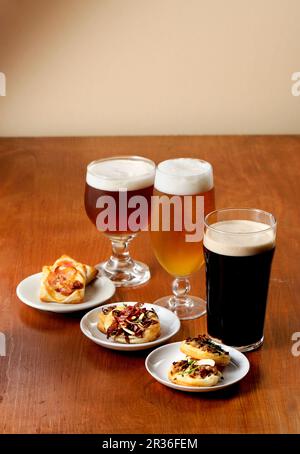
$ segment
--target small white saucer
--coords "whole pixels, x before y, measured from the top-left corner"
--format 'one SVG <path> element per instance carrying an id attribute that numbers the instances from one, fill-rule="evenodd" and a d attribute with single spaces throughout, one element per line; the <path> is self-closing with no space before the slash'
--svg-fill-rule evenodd
<path id="1" fill-rule="evenodd" d="M 102 276 L 97 278 L 85 288 L 85 293 L 84 302 L 76 304 L 67 304 L 47 302 L 41 302 L 39 298 L 39 292 L 42 275 L 42 273 L 38 273 L 30 276 L 21 281 L 17 287 L 16 292 L 19 299 L 25 304 L 38 310 L 60 313 L 68 313 L 88 309 L 99 305 L 107 300 L 115 294 L 115 285 L 107 278 Z"/>
<path id="2" fill-rule="evenodd" d="M 155 340 L 150 342 L 138 344 L 123 344 L 116 342 L 110 338 L 107 339 L 106 335 L 99 331 L 97 327 L 99 312 L 105 307 L 115 306 L 117 304 L 128 304 L 132 305 L 136 302 L 120 302 L 105 305 L 100 308 L 96 308 L 84 315 L 80 323 L 80 328 L 84 335 L 97 344 L 110 349 L 126 351 L 134 351 L 147 349 L 164 343 L 178 332 L 180 328 L 180 321 L 174 313 L 168 309 L 156 305 L 145 303 L 144 306 L 148 309 L 153 308 L 159 317 L 161 328 L 161 335 Z"/>
<path id="3" fill-rule="evenodd" d="M 250 368 L 250 365 L 248 360 L 244 354 L 233 348 L 222 344 L 220 344 L 222 348 L 230 353 L 231 361 L 229 365 L 225 367 L 222 373 L 224 378 L 217 385 L 210 387 L 198 387 L 186 386 L 175 384 L 168 379 L 168 372 L 172 364 L 172 362 L 186 359 L 186 355 L 180 351 L 181 342 L 175 342 L 158 348 L 151 352 L 146 358 L 145 365 L 147 370 L 157 381 L 166 386 L 172 388 L 182 391 L 193 392 L 209 392 L 223 389 L 241 380 L 248 372 Z"/>

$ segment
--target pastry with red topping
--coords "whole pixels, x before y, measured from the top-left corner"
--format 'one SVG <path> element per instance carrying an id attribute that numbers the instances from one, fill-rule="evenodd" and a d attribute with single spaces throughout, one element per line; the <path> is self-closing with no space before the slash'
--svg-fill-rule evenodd
<path id="1" fill-rule="evenodd" d="M 83 302 L 85 290 L 85 286 L 91 282 L 97 276 L 97 269 L 89 265 L 86 265 L 79 262 L 66 255 L 62 255 L 52 266 L 44 266 L 42 270 L 42 280 L 40 290 L 40 300 L 44 302 L 52 302 L 68 304 L 75 304 Z"/>

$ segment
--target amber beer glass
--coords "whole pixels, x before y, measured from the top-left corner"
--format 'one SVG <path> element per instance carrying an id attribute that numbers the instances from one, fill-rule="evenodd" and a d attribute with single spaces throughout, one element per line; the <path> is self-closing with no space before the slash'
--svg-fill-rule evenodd
<path id="1" fill-rule="evenodd" d="M 155 163 L 148 159 L 137 156 L 123 156 L 106 158 L 91 162 L 87 167 L 85 195 L 85 206 L 86 212 L 93 224 L 109 238 L 112 244 L 112 255 L 108 260 L 97 265 L 101 273 L 109 278 L 118 286 L 130 287 L 139 285 L 149 280 L 150 274 L 148 266 L 131 258 L 128 249 L 129 243 L 137 234 L 141 230 L 147 228 L 150 219 L 151 199 L 155 174 Z M 137 225 L 133 228 L 128 221 L 138 205 L 130 202 L 140 197 L 144 199 L 147 212 L 141 216 Z"/>
<path id="2" fill-rule="evenodd" d="M 276 221 L 273 215 L 264 211 L 256 209 L 230 209 L 217 210 L 209 214 L 205 220 L 204 246 L 206 265 L 207 299 L 207 326 L 209 335 L 213 338 L 226 344 L 237 348 L 242 351 L 248 351 L 256 349 L 263 343 L 264 333 L 264 326 L 271 266 L 275 248 L 276 232 Z"/>
<path id="3" fill-rule="evenodd" d="M 194 319 L 206 313 L 206 303 L 201 298 L 189 295 L 190 288 L 189 276 L 199 270 L 204 263 L 203 248 L 203 229 L 204 215 L 214 209 L 214 197 L 213 172 L 211 164 L 203 160 L 190 158 L 179 158 L 161 162 L 158 166 L 156 171 L 154 195 L 171 200 L 176 197 L 181 199 L 182 211 L 181 215 L 176 212 L 176 208 L 170 203 L 170 230 L 163 230 L 163 219 L 167 215 L 163 213 L 162 203 L 157 210 L 152 203 L 151 238 L 152 246 L 156 257 L 161 266 L 174 278 L 172 289 L 173 295 L 161 298 L 155 303 L 175 311 L 180 319 Z M 202 217 L 201 236 L 197 241 L 188 241 L 188 236 L 191 232 L 186 231 L 184 221 L 184 216 L 194 223 Z M 181 223 L 183 229 L 179 230 L 175 227 L 175 220 L 177 216 L 182 216 Z M 191 204 L 187 206 L 185 196 L 190 196 Z M 153 229 L 153 224 L 158 224 L 158 229 Z M 202 198 L 202 205 L 197 204 Z M 154 218 L 158 217 L 158 223 Z"/>

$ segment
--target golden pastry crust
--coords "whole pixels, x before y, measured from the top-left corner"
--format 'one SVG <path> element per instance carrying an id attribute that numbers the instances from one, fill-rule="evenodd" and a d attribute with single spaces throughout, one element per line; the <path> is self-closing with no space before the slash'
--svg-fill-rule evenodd
<path id="1" fill-rule="evenodd" d="M 75 260 L 69 256 L 65 254 L 63 254 L 60 258 L 59 257 L 53 265 L 53 267 L 61 265 L 62 263 L 67 264 L 69 263 L 72 266 L 80 265 L 83 266 L 86 278 L 86 282 L 85 285 L 87 285 L 91 282 L 97 277 L 98 271 L 95 267 L 90 265 L 84 264 Z"/>
<path id="2" fill-rule="evenodd" d="M 104 334 L 106 334 L 106 330 L 104 325 L 105 323 L 105 319 L 106 321 L 107 316 L 101 311 L 98 316 L 98 322 L 97 326 L 100 331 Z"/>
<path id="3" fill-rule="evenodd" d="M 207 335 L 199 335 L 194 338 L 188 338 L 181 343 L 180 349 L 183 353 L 192 358 L 200 360 L 203 359 L 210 359 L 214 360 L 217 365 L 223 367 L 227 366 L 230 362 L 230 357 L 229 353 L 224 350 L 218 345 L 211 340 Z"/>
<path id="4" fill-rule="evenodd" d="M 91 282 L 97 277 L 98 271 L 95 267 L 90 265 L 84 264 L 86 275 L 86 285 L 87 285 Z"/>
<path id="5" fill-rule="evenodd" d="M 59 267 L 54 268 L 52 267 L 44 266 L 42 272 L 43 272 L 40 290 L 40 300 L 44 302 L 54 302 L 68 304 L 75 304 L 80 303 L 84 300 L 85 278 L 85 272 L 83 268 L 79 269 L 68 267 L 68 269 L 65 268 L 63 273 L 61 273 L 62 269 Z"/>
<path id="6" fill-rule="evenodd" d="M 173 363 L 168 373 L 169 380 L 176 384 L 184 386 L 201 387 L 210 387 L 215 386 L 219 382 L 222 377 L 221 373 L 216 366 L 204 365 L 198 365 L 196 360 L 181 360 Z"/>
<path id="7" fill-rule="evenodd" d="M 44 266 L 42 270 L 42 278 L 40 290 L 40 300 L 48 303 L 53 302 L 67 304 L 74 304 L 83 303 L 85 291 L 85 286 L 95 278 L 97 274 L 97 271 L 94 267 L 80 263 L 66 255 L 62 255 L 52 266 Z"/>
<path id="8" fill-rule="evenodd" d="M 160 324 L 159 319 L 154 310 L 148 310 L 138 303 L 135 305 L 125 305 L 121 304 L 108 308 L 104 308 L 104 310 L 100 311 L 98 319 L 98 329 L 103 333 L 112 338 L 115 342 L 122 343 L 138 344 L 143 343 L 150 342 L 158 338 L 160 334 Z"/>

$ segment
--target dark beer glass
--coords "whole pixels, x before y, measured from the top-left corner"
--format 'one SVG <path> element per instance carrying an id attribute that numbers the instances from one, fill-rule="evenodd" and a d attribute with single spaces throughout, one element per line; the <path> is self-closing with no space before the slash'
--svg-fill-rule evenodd
<path id="1" fill-rule="evenodd" d="M 264 211 L 256 209 L 229 209 L 215 210 L 205 217 L 204 252 L 206 267 L 207 312 L 207 326 L 208 334 L 214 339 L 243 351 L 251 351 L 262 345 L 264 336 L 264 324 L 271 266 L 275 248 L 276 232 L 276 221 L 273 215 Z"/>
<path id="2" fill-rule="evenodd" d="M 97 267 L 101 273 L 112 280 L 117 287 L 134 287 L 142 284 L 150 279 L 150 270 L 146 264 L 132 259 L 129 253 L 129 244 L 139 231 L 147 229 L 150 220 L 151 204 L 156 166 L 154 162 L 146 158 L 137 156 L 116 156 L 91 162 L 87 167 L 85 194 L 85 209 L 89 218 L 99 231 L 104 233 L 110 240 L 112 245 L 112 255 L 107 261 L 100 263 Z M 142 201 L 145 208 L 143 212 L 144 216 L 137 216 L 136 223 L 129 222 L 136 209 Z"/>

